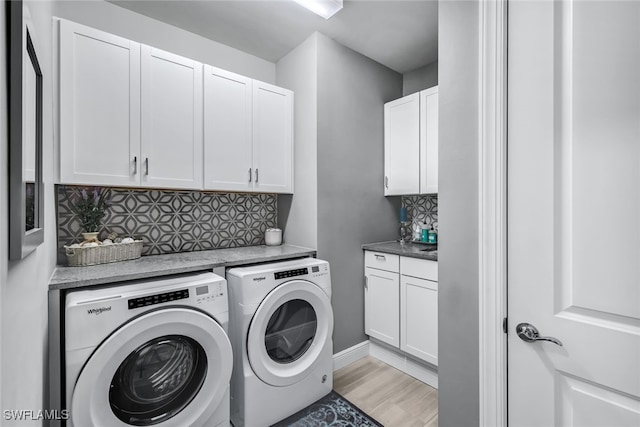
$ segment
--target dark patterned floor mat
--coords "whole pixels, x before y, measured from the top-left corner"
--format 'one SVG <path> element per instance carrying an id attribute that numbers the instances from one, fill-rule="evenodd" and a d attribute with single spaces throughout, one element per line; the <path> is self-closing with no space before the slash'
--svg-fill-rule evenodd
<path id="1" fill-rule="evenodd" d="M 271 427 L 335 427 L 385 427 L 369 416 L 335 391 L 331 391 L 328 395 L 320 399 L 306 408 L 275 424 Z"/>

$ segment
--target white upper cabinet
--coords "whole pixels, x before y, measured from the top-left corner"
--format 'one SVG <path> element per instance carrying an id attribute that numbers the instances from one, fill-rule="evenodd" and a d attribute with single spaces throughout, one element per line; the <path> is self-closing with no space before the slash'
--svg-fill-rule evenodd
<path id="1" fill-rule="evenodd" d="M 65 20 L 60 21 L 60 183 L 69 184 L 195 189 L 281 193 L 293 193 L 293 92 L 226 71 Z"/>
<path id="2" fill-rule="evenodd" d="M 273 193 L 293 193 L 293 92 L 282 88 L 254 80 L 253 85 L 253 151 L 254 191 Z"/>
<path id="3" fill-rule="evenodd" d="M 439 101 L 438 86 L 420 92 L 420 194 L 433 194 L 438 193 L 438 139 Z"/>
<path id="4" fill-rule="evenodd" d="M 63 183 L 107 185 L 135 185 L 139 183 L 140 143 L 140 44 L 81 25 L 62 20 L 60 27 L 60 178 Z"/>
<path id="5" fill-rule="evenodd" d="M 419 158 L 420 149 L 419 145 L 420 129 L 419 115 L 420 111 L 420 94 L 416 93 L 384 104 L 384 167 L 385 171 L 384 184 L 384 195 L 398 195 L 419 193 Z"/>
<path id="6" fill-rule="evenodd" d="M 293 95 L 291 91 L 205 65 L 205 189 L 275 193 L 293 193 L 292 161 L 293 157 Z"/>
<path id="7" fill-rule="evenodd" d="M 202 149 L 203 115 L 202 64 L 158 49 L 142 45 L 142 103 L 141 115 L 142 119 L 141 138 L 141 184 L 146 187 L 197 189 L 202 188 L 203 172 Z"/>
<path id="8" fill-rule="evenodd" d="M 384 192 L 385 196 L 392 195 L 419 194 L 432 194 L 438 192 L 438 86 L 420 92 L 412 94 L 385 104 L 384 109 L 385 114 L 384 121 L 385 128 L 384 139 L 384 157 L 385 163 Z"/>
<path id="9" fill-rule="evenodd" d="M 205 189 L 216 190 L 241 191 L 251 191 L 253 187 L 252 144 L 252 79 L 210 66 L 205 65 L 205 90 L 204 109 L 205 113 L 204 132 Z"/>

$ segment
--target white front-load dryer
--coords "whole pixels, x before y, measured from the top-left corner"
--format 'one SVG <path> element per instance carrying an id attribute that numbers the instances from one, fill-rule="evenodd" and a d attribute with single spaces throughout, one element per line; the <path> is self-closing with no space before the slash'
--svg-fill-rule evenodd
<path id="1" fill-rule="evenodd" d="M 67 292 L 65 301 L 64 326 L 66 408 L 70 413 L 70 421 L 66 424 L 76 427 L 103 426 L 152 426 L 165 427 L 204 426 L 229 426 L 229 384 L 233 361 L 231 345 L 227 335 L 228 317 L 228 299 L 225 279 L 212 273 L 199 273 L 130 283 L 123 285 Z"/>
<path id="2" fill-rule="evenodd" d="M 297 412 L 329 393 L 332 388 L 333 354 L 333 312 L 331 304 L 331 280 L 328 262 L 311 258 L 230 269 L 226 274 L 229 285 L 230 305 L 230 321 L 229 334 L 234 352 L 234 364 L 231 385 L 231 418 L 234 426 L 260 427 L 271 425 Z"/>

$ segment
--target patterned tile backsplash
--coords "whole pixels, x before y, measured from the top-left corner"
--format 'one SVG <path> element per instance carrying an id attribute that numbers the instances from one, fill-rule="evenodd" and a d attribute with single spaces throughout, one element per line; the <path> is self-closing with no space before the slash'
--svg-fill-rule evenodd
<path id="1" fill-rule="evenodd" d="M 265 229 L 277 226 L 277 197 L 271 194 L 218 193 L 214 192 L 103 188 L 101 191 L 111 191 L 111 203 L 102 222 L 101 240 L 109 232 L 114 232 L 121 236 L 131 236 L 144 239 L 143 255 L 152 255 L 264 244 Z M 82 187 L 58 185 L 57 190 L 57 207 L 59 263 L 67 264 L 63 246 L 82 241 L 80 222 L 71 208 L 71 202 L 80 196 Z"/>
<path id="2" fill-rule="evenodd" d="M 412 222 L 412 230 L 415 230 L 416 223 L 426 222 L 429 225 L 433 224 L 434 228 L 438 230 L 438 197 L 436 193 L 435 195 L 428 195 L 402 196 L 402 206 L 406 208 L 408 220 Z"/>

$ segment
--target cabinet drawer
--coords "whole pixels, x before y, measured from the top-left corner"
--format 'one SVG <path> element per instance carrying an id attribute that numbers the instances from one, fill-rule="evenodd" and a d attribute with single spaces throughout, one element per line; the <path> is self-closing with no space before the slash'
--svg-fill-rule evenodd
<path id="1" fill-rule="evenodd" d="M 399 272 L 399 256 L 391 254 L 379 252 L 365 251 L 365 267 L 374 268 L 392 272 Z"/>
<path id="2" fill-rule="evenodd" d="M 400 261 L 401 267 L 401 274 L 414 277 L 425 279 L 437 282 L 438 280 L 438 264 L 436 261 L 405 257 L 401 257 Z"/>

